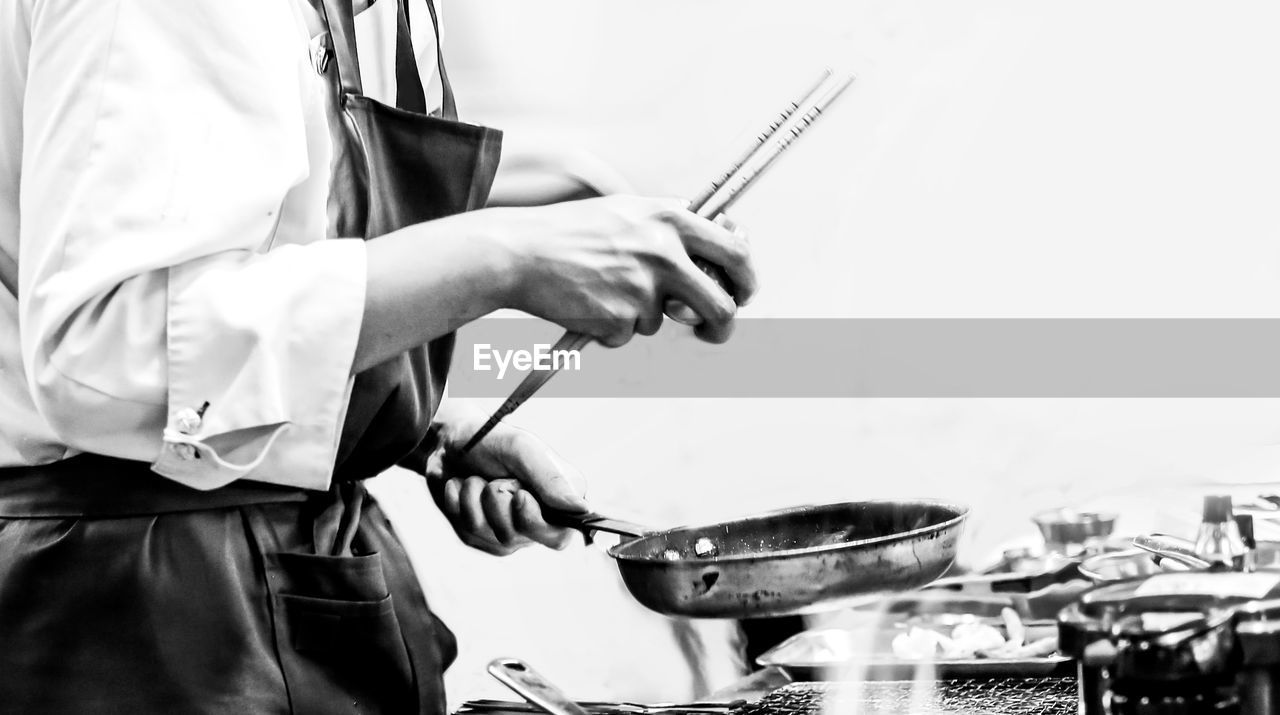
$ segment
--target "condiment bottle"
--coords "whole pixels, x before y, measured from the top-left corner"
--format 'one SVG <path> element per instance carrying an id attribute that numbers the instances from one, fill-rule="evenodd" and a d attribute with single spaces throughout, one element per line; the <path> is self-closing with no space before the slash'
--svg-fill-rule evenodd
<path id="1" fill-rule="evenodd" d="M 1253 516 L 1249 514 L 1234 515 L 1236 524 L 1246 550 L 1243 560 L 1242 570 L 1246 572 L 1256 571 L 1258 558 Z"/>
<path id="2" fill-rule="evenodd" d="M 1232 501 L 1230 496 L 1206 496 L 1203 503 L 1202 521 L 1197 534 L 1194 550 L 1199 557 L 1210 564 L 1209 568 L 1243 570 L 1246 555 L 1248 551 L 1233 515 Z"/>

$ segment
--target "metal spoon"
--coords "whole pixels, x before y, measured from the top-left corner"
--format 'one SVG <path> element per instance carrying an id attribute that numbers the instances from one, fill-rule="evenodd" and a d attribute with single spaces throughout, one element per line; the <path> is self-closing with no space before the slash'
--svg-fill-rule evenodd
<path id="1" fill-rule="evenodd" d="M 532 704 L 553 715 L 588 715 L 587 711 L 574 701 L 570 699 L 557 687 L 521 660 L 510 658 L 500 658 L 490 662 L 487 669 L 490 674 Z"/>

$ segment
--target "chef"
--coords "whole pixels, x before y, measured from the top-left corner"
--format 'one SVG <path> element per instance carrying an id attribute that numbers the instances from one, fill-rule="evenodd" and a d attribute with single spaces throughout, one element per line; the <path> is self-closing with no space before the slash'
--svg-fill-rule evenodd
<path id="1" fill-rule="evenodd" d="M 465 542 L 501 554 L 531 543 L 562 547 L 569 535 L 543 521 L 539 504 L 583 510 L 569 467 L 536 437 L 502 425 L 463 458 L 457 450 L 481 422 L 461 405 L 437 404 L 452 330 L 500 308 L 520 309 L 615 346 L 658 330 L 670 300 L 696 312 L 696 335 L 713 343 L 728 339 L 736 307 L 754 292 L 755 277 L 742 237 L 688 212 L 678 200 L 620 196 L 529 208 L 448 211 L 449 217 L 408 224 L 371 240 L 342 232 L 337 188 L 360 179 L 345 164 L 332 101 L 335 66 L 322 8 L 334 1 L 0 0 L 0 332 L 0 647 L 0 709 L 24 713 L 312 713 L 444 711 L 441 674 L 455 654 L 452 634 L 431 614 L 403 549 L 358 479 L 336 479 L 378 430 L 351 437 L 353 423 L 376 424 L 360 379 L 429 344 L 433 379 L 416 402 L 433 412 L 430 432 L 405 460 L 430 477 L 437 503 Z M 452 132 L 453 96 L 441 64 L 423 62 L 424 109 L 442 133 Z M 359 48 L 369 93 L 399 58 L 375 41 Z M 435 34 L 435 8 L 419 0 L 399 6 L 416 39 Z M 719 265 L 732 283 L 726 292 L 696 267 L 691 256 Z M 355 18 L 361 38 L 397 38 L 369 27 L 376 5 Z"/>

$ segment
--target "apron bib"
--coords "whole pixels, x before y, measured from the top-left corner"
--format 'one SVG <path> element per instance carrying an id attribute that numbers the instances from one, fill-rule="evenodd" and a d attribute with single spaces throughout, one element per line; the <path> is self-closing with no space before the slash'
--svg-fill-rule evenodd
<path id="1" fill-rule="evenodd" d="M 398 0 L 398 25 L 396 55 L 397 107 L 387 106 L 362 94 L 351 0 L 315 0 L 326 18 L 336 62 L 326 72 L 334 94 L 331 128 L 335 141 L 334 179 L 329 208 L 336 236 L 360 236 L 371 240 L 406 226 L 482 207 L 488 197 L 499 160 L 501 132 L 456 121 L 454 98 L 441 55 L 436 11 L 430 0 L 426 0 L 436 28 L 437 66 L 443 89 L 441 116 L 426 115 L 424 92 L 409 39 L 407 0 Z M 455 341 L 452 334 L 360 373 L 355 380 L 339 447 L 335 479 L 348 480 L 372 477 L 403 459 L 427 438 L 430 421 L 440 403 Z"/>
<path id="2" fill-rule="evenodd" d="M 423 443 L 441 395 L 453 345 L 451 335 L 357 375 L 342 437 L 334 487 L 324 494 L 242 482 L 204 493 L 154 475 L 147 464 L 87 454 L 45 466 L 0 469 L 0 711 L 43 714 L 142 713 L 308 715 L 446 713 L 442 673 L 457 654 L 452 633 L 431 613 L 406 552 L 361 482 L 395 463 Z M 429 116 L 409 41 L 407 0 L 398 0 L 397 108 L 381 104 L 361 94 L 351 0 L 316 0 L 328 22 L 336 63 L 326 71 L 333 88 L 334 176 L 329 209 L 335 235 L 371 239 L 408 225 L 479 207 L 485 202 L 498 160 L 500 133 L 454 121 L 454 99 L 440 62 L 444 98 L 441 116 Z"/>

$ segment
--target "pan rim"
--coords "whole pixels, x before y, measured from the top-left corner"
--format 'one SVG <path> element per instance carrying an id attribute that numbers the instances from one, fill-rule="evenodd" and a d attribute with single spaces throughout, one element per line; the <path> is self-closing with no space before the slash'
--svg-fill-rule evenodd
<path id="1" fill-rule="evenodd" d="M 710 523 L 684 525 L 650 532 L 636 539 L 623 541 L 609 548 L 607 553 L 616 560 L 645 564 L 687 565 L 694 564 L 706 565 L 745 562 L 794 556 L 818 554 L 871 545 L 882 545 L 937 531 L 943 531 L 963 524 L 971 512 L 971 507 L 956 502 L 924 498 L 918 499 L 881 499 L 798 505 Z M 787 549 L 751 554 L 734 554 L 704 558 L 659 559 L 655 557 L 620 553 L 622 549 L 637 542 L 688 529 L 699 529 L 739 522 L 784 516 L 791 513 L 816 508 L 833 509 L 858 505 L 879 505 L 883 504 L 910 505 L 924 505 L 942 508 L 954 512 L 955 516 L 938 523 L 899 533 L 826 545 Z"/>

